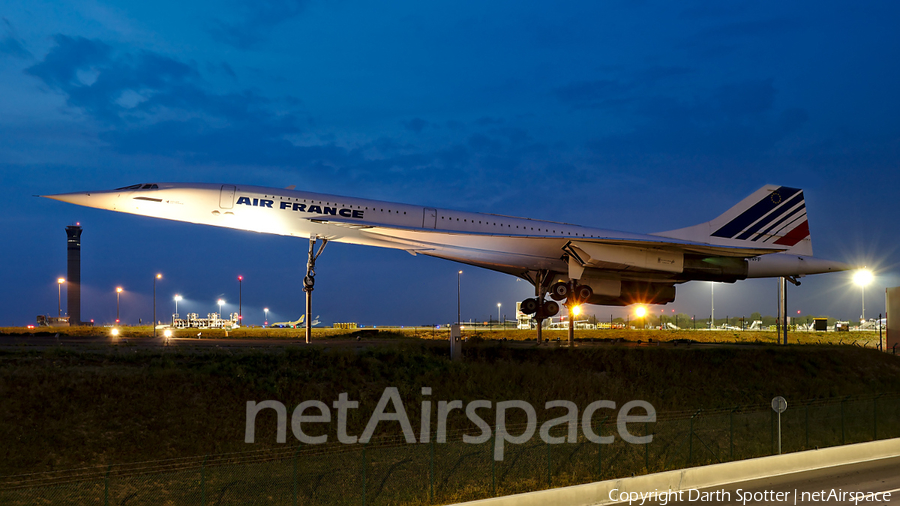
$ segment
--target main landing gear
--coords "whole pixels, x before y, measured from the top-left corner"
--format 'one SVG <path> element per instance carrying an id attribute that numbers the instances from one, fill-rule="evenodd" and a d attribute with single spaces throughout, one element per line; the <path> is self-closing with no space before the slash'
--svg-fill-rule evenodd
<path id="1" fill-rule="evenodd" d="M 308 345 L 311 341 L 311 294 L 314 289 L 315 279 L 315 262 L 324 249 L 328 241 L 327 239 L 322 239 L 322 242 L 317 251 L 314 249 L 318 238 L 314 236 L 310 238 L 307 267 L 307 272 L 303 280 L 303 290 L 306 294 L 305 331 L 305 340 Z"/>
<path id="2" fill-rule="evenodd" d="M 520 310 L 526 314 L 533 314 L 537 324 L 537 341 L 539 345 L 542 341 L 542 323 L 544 319 L 553 317 L 559 313 L 560 307 L 559 302 L 563 301 L 569 312 L 569 326 L 568 339 L 570 347 L 574 342 L 574 308 L 588 300 L 594 294 L 590 286 L 577 284 L 577 280 L 571 280 L 567 282 L 557 282 L 548 287 L 546 283 L 550 277 L 550 273 L 542 271 L 537 273 L 534 280 L 537 297 L 526 299 L 520 303 Z M 544 300 L 547 294 L 552 300 Z"/>

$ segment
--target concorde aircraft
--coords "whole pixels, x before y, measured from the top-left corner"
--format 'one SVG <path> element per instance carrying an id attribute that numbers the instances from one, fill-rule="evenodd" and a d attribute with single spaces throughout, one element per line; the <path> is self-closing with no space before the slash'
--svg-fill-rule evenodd
<path id="1" fill-rule="evenodd" d="M 560 301 L 606 305 L 665 304 L 675 300 L 675 285 L 694 280 L 732 282 L 748 278 L 783 277 L 796 281 L 796 277 L 851 269 L 847 264 L 813 257 L 803 190 L 775 185 L 764 186 L 712 221 L 681 229 L 649 234 L 636 234 L 526 218 L 443 209 L 301 191 L 295 189 L 223 184 L 187 183 L 145 183 L 107 190 L 50 195 L 45 197 L 79 205 L 178 221 L 303 238 L 310 241 L 307 287 L 314 283 L 314 243 L 321 240 L 391 248 L 450 260 L 515 275 L 534 284 L 536 297 L 522 301 L 522 311 L 541 319 L 557 314 Z"/>

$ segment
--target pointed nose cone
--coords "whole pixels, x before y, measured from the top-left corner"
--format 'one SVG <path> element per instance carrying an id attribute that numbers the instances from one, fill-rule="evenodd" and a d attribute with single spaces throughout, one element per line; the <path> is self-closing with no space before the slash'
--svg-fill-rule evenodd
<path id="1" fill-rule="evenodd" d="M 103 192 L 78 192 L 76 193 L 70 193 L 51 195 L 41 195 L 40 197 L 52 199 L 82 206 L 104 209 L 115 209 L 116 194 L 111 194 Z"/>

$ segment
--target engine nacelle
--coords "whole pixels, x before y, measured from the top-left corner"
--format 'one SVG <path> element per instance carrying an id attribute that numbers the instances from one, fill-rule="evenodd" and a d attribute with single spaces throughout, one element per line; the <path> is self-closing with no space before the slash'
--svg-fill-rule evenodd
<path id="1" fill-rule="evenodd" d="M 685 256 L 683 267 L 682 279 L 689 280 L 714 281 L 725 282 L 733 282 L 747 278 L 749 269 L 747 260 L 739 257 L 715 257 Z"/>
<path id="2" fill-rule="evenodd" d="M 620 294 L 618 297 L 600 294 L 595 294 L 585 302 L 589 304 L 602 305 L 625 306 L 633 304 L 666 304 L 675 300 L 676 290 L 674 285 L 666 283 L 638 282 L 629 281 L 622 281 Z"/>

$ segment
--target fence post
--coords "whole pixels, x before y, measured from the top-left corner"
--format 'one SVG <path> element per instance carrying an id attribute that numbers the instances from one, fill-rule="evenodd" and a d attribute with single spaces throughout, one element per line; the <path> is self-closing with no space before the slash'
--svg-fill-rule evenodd
<path id="1" fill-rule="evenodd" d="M 845 436 L 844 403 L 846 399 L 842 399 L 840 404 L 841 424 L 841 445 L 844 445 L 846 440 Z"/>
<path id="2" fill-rule="evenodd" d="M 201 505 L 205 506 L 206 502 L 205 474 L 205 466 L 208 456 L 209 455 L 205 455 L 203 462 L 201 466 Z"/>
<path id="3" fill-rule="evenodd" d="M 770 433 L 771 437 L 770 444 L 770 454 L 775 454 L 775 411 L 770 409 Z"/>
<path id="4" fill-rule="evenodd" d="M 299 451 L 301 446 L 298 445 L 294 455 L 293 462 L 293 506 L 297 506 L 298 499 L 297 468 L 297 459 Z"/>
<path id="5" fill-rule="evenodd" d="M 598 443 L 598 480 L 602 479 L 602 443 Z M 599 424 L 598 424 L 596 433 L 598 437 L 602 436 L 602 427 L 609 415 L 603 418 Z"/>
<path id="6" fill-rule="evenodd" d="M 364 443 L 362 450 L 362 505 L 365 506 L 366 502 L 366 469 L 367 465 L 366 456 L 366 449 L 367 443 Z"/>
<path id="7" fill-rule="evenodd" d="M 602 480 L 602 443 L 598 443 L 598 480 Z M 601 431 L 602 423 L 597 426 L 597 432 L 598 436 L 601 435 Z"/>
<path id="8" fill-rule="evenodd" d="M 113 464 L 109 464 L 105 478 L 104 497 L 104 506 L 109 506 L 109 477 L 112 465 Z"/>
<path id="9" fill-rule="evenodd" d="M 547 453 L 547 478 L 548 488 L 551 488 L 552 484 L 551 479 L 551 460 L 550 443 L 548 442 L 546 443 Z"/>
<path id="10" fill-rule="evenodd" d="M 730 412 L 729 416 L 730 420 L 729 419 L 730 431 L 730 461 L 734 461 L 734 428 L 733 421 L 734 413 L 738 408 L 736 405 Z"/>
<path id="11" fill-rule="evenodd" d="M 805 449 L 809 449 L 809 404 L 806 404 L 805 409 L 805 432 L 806 440 Z"/>
<path id="12" fill-rule="evenodd" d="M 489 448 L 489 455 L 491 463 L 492 492 L 492 497 L 496 497 L 496 483 L 495 464 L 495 460 L 493 454 L 493 450 L 495 446 L 496 428 L 492 435 L 491 440 L 491 444 Z"/>
<path id="13" fill-rule="evenodd" d="M 688 466 L 692 465 L 692 455 L 693 433 L 693 426 L 694 418 L 702 411 L 698 409 L 690 418 L 689 433 L 689 444 Z"/>
<path id="14" fill-rule="evenodd" d="M 430 438 L 430 501 L 434 504 L 434 463 L 435 441 L 435 435 L 430 435 L 429 440 Z"/>
<path id="15" fill-rule="evenodd" d="M 649 440 L 645 445 L 645 469 L 648 474 L 650 473 L 649 464 Z M 645 437 L 649 435 L 649 422 L 645 422 Z"/>
<path id="16" fill-rule="evenodd" d="M 880 394 L 873 399 L 873 441 L 877 441 L 877 401 L 879 397 L 884 394 Z"/>

